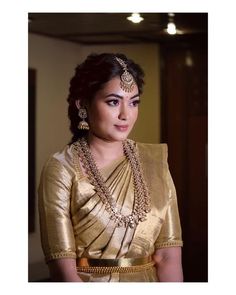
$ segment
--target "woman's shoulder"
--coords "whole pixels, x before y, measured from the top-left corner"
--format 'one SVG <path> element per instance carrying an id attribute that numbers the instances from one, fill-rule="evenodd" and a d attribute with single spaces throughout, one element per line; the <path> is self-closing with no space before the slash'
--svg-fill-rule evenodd
<path id="1" fill-rule="evenodd" d="M 148 143 L 136 142 L 137 147 L 141 156 L 144 156 L 149 158 L 153 160 L 154 159 L 162 161 L 167 161 L 168 151 L 168 147 L 166 143 Z"/>
<path id="2" fill-rule="evenodd" d="M 60 150 L 51 154 L 46 161 L 44 167 L 44 169 L 53 169 L 51 168 L 60 169 L 65 169 L 69 171 L 73 171 L 74 169 L 74 156 L 73 145 L 66 145 Z"/>
<path id="3" fill-rule="evenodd" d="M 167 151 L 167 147 L 168 147 L 166 143 L 150 143 L 136 142 L 137 146 L 140 147 L 150 150 L 166 151 Z"/>

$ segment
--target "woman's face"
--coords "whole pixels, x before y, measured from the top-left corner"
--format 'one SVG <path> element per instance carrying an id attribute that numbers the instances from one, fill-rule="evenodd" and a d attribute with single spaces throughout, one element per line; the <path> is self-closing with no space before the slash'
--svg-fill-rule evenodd
<path id="1" fill-rule="evenodd" d="M 127 138 L 133 127 L 137 119 L 138 113 L 138 105 L 140 101 L 138 88 L 136 83 L 132 91 L 128 93 L 121 89 L 120 84 L 120 77 L 115 77 L 104 85 L 102 89 L 98 91 L 88 107 L 87 106 L 88 114 L 88 119 L 90 127 L 89 131 L 91 136 L 95 136 L 106 141 L 114 142 L 115 141 L 121 141 Z"/>

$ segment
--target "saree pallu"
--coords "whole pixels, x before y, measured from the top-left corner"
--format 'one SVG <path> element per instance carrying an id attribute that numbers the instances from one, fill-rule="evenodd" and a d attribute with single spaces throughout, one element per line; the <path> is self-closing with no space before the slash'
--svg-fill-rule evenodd
<path id="1" fill-rule="evenodd" d="M 169 170 L 167 160 L 167 144 L 150 144 L 136 143 L 145 179 L 151 198 L 151 212 L 147 214 L 147 220 L 132 228 L 128 227 L 116 227 L 113 221 L 89 180 L 83 173 L 80 165 L 77 144 L 75 143 L 65 147 L 62 151 L 52 155 L 45 165 L 42 172 L 39 190 L 39 204 L 41 239 L 46 261 L 61 258 L 116 259 L 129 258 L 139 258 L 153 255 L 156 249 L 165 247 L 182 246 L 181 229 L 175 188 Z M 131 214 L 134 203 L 134 191 L 131 167 L 124 155 L 100 170 L 104 180 L 122 214 L 127 215 Z M 103 274 L 79 272 L 78 274 L 83 281 L 90 282 L 153 282 L 158 281 L 155 267 L 151 266 L 141 271 L 128 273 L 117 273 Z"/>

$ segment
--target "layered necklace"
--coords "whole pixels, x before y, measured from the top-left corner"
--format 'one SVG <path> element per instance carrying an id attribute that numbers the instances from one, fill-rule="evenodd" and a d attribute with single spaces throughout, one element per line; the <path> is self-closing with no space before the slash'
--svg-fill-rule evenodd
<path id="1" fill-rule="evenodd" d="M 120 227 L 122 226 L 134 228 L 138 223 L 146 220 L 146 215 L 151 209 L 150 198 L 143 174 L 142 167 L 141 167 L 138 153 L 137 148 L 134 141 L 127 139 L 123 142 L 123 147 L 124 153 L 130 164 L 133 178 L 134 192 L 134 203 L 133 208 L 131 214 L 127 215 L 123 215 L 112 197 L 111 193 L 98 169 L 94 159 L 89 148 L 86 138 L 80 138 L 76 143 L 76 149 L 81 160 L 83 166 L 90 180 L 102 202 L 104 203 L 106 211 L 110 214 L 110 219 L 115 221 L 116 226 Z"/>

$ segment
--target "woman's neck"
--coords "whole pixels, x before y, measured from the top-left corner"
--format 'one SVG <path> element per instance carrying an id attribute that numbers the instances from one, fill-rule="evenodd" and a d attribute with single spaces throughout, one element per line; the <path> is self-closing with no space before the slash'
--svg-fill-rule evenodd
<path id="1" fill-rule="evenodd" d="M 96 162 L 104 162 L 102 161 L 108 162 L 118 158 L 124 155 L 122 142 L 120 141 L 111 142 L 95 136 L 89 135 L 88 138 L 88 142 L 90 149 L 91 152 Z"/>

